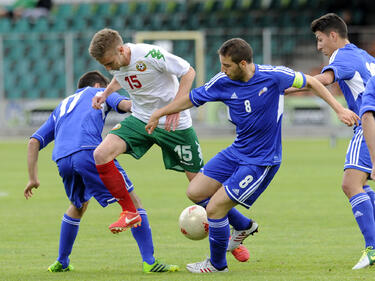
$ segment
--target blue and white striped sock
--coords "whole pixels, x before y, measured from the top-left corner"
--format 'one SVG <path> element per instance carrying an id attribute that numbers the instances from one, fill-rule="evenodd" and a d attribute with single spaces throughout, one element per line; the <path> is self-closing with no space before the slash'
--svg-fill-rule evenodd
<path id="1" fill-rule="evenodd" d="M 349 201 L 352 207 L 352 211 L 354 216 L 361 231 L 364 237 L 366 246 L 367 247 L 371 246 L 375 248 L 375 228 L 374 211 L 371 203 L 370 197 L 365 193 L 360 193 L 353 196 Z"/>
<path id="2" fill-rule="evenodd" d="M 235 208 L 232 208 L 228 213 L 228 220 L 230 225 L 236 230 L 245 230 L 249 228 L 252 222 L 252 220 L 248 218 L 241 213 Z M 210 199 L 211 198 L 208 198 L 201 201 L 196 203 L 196 204 L 206 208 L 207 205 Z"/>
<path id="3" fill-rule="evenodd" d="M 226 252 L 228 245 L 230 233 L 229 221 L 227 215 L 223 218 L 219 219 L 212 219 L 208 218 L 209 228 L 209 241 L 210 245 L 211 259 L 210 259 L 212 264 L 216 269 L 221 270 L 227 267 Z"/>
<path id="4" fill-rule="evenodd" d="M 71 218 L 66 214 L 65 213 L 62 219 L 60 235 L 59 252 L 59 256 L 57 260 L 62 264 L 63 268 L 66 268 L 69 264 L 70 260 L 69 259 L 70 254 L 71 254 L 74 242 L 78 233 L 80 223 L 80 219 Z"/>
<path id="5" fill-rule="evenodd" d="M 146 210 L 140 208 L 136 211 L 141 215 L 142 221 L 140 226 L 131 228 L 131 232 L 137 243 L 142 257 L 142 260 L 148 263 L 148 264 L 152 264 L 155 262 L 154 253 L 154 249 L 152 237 L 151 227 L 150 227 L 148 219 Z"/>
<path id="6" fill-rule="evenodd" d="M 363 188 L 364 190 L 370 198 L 370 200 L 374 210 L 374 220 L 375 218 L 375 193 L 372 188 L 368 185 L 367 185 L 363 186 Z"/>

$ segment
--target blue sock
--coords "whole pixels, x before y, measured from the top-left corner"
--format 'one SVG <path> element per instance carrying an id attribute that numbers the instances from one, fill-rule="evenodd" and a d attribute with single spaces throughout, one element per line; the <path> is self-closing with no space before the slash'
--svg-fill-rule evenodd
<path id="1" fill-rule="evenodd" d="M 369 185 L 367 185 L 363 186 L 363 188 L 364 190 L 370 198 L 370 200 L 374 210 L 374 219 L 375 217 L 375 192 L 373 190 Z"/>
<path id="2" fill-rule="evenodd" d="M 241 213 L 235 208 L 233 208 L 228 212 L 228 216 L 229 224 L 232 225 L 235 230 L 245 230 L 249 229 L 252 224 L 252 220 L 248 218 Z"/>
<path id="3" fill-rule="evenodd" d="M 70 260 L 69 259 L 70 254 L 71 254 L 74 242 L 78 233 L 80 221 L 80 219 L 71 218 L 66 214 L 65 213 L 62 219 L 60 235 L 59 252 L 59 256 L 57 260 L 62 264 L 63 268 L 66 268 L 69 264 Z"/>
<path id="4" fill-rule="evenodd" d="M 131 228 L 131 231 L 138 245 L 142 258 L 142 260 L 148 263 L 148 264 L 152 264 L 155 262 L 154 253 L 154 249 L 151 230 L 148 219 L 146 211 L 143 209 L 137 209 L 137 210 L 141 216 L 142 220 L 141 225 L 135 228 Z"/>
<path id="5" fill-rule="evenodd" d="M 196 203 L 196 204 L 201 206 L 205 208 L 206 208 L 207 205 L 210 199 L 211 198 L 206 198 L 208 199 L 205 199 L 201 201 Z"/>
<path id="6" fill-rule="evenodd" d="M 244 230 L 249 229 L 252 223 L 252 220 L 246 217 L 242 214 L 237 210 L 237 209 L 233 208 L 228 212 L 228 216 L 229 224 L 231 225 L 237 230 Z M 211 198 L 208 198 L 201 201 L 196 203 L 196 204 L 206 208 L 207 205 L 210 199 Z"/>
<path id="7" fill-rule="evenodd" d="M 230 233 L 230 229 L 227 215 L 223 219 L 212 219 L 208 218 L 209 228 L 209 238 L 211 258 L 210 259 L 211 263 L 216 269 L 221 270 L 227 267 L 226 253 L 229 240 Z"/>
<path id="8" fill-rule="evenodd" d="M 367 247 L 371 246 L 375 248 L 375 228 L 374 211 L 371 203 L 370 197 L 365 193 L 359 193 L 352 197 L 349 201 L 352 207 L 352 211 L 359 227 L 364 237 L 366 246 Z"/>

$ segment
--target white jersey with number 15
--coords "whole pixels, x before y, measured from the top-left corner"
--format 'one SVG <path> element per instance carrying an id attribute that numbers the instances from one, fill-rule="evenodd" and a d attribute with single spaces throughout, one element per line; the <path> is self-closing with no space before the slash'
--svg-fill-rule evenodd
<path id="1" fill-rule="evenodd" d="M 151 115 L 155 110 L 163 107 L 171 102 L 175 98 L 179 85 L 178 78 L 187 73 L 190 67 L 189 63 L 181 58 L 176 56 L 157 46 L 148 44 L 137 44 L 127 43 L 126 45 L 131 49 L 131 56 L 129 65 L 122 67 L 117 71 L 111 72 L 120 84 L 129 94 L 132 101 L 132 115 L 142 121 L 147 123 Z M 184 110 L 180 115 L 178 130 L 186 129 L 192 126 L 191 116 L 189 110 Z M 161 117 L 158 128 L 164 128 L 165 117 Z"/>

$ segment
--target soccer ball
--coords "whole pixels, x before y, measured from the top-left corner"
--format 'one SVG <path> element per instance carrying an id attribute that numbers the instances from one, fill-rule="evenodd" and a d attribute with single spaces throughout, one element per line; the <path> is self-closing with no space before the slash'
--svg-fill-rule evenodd
<path id="1" fill-rule="evenodd" d="M 206 210 L 202 207 L 198 205 L 193 205 L 184 209 L 181 213 L 179 219 L 179 224 L 181 232 L 188 238 L 192 240 L 200 240 L 208 236 L 208 224 Z"/>

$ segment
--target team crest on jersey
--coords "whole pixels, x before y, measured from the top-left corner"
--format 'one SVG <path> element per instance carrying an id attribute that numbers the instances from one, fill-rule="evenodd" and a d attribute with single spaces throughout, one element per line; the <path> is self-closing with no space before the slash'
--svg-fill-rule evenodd
<path id="1" fill-rule="evenodd" d="M 119 123 L 115 125 L 112 129 L 113 130 L 117 130 L 121 128 L 121 124 Z"/>
<path id="2" fill-rule="evenodd" d="M 140 62 L 136 62 L 136 69 L 141 72 L 144 72 L 147 68 L 146 64 L 142 61 L 138 61 Z"/>

